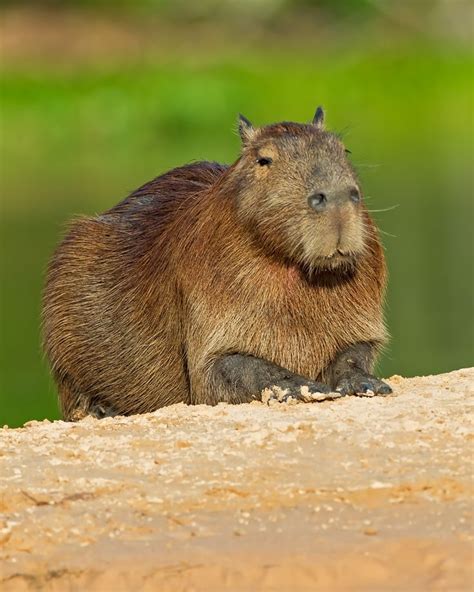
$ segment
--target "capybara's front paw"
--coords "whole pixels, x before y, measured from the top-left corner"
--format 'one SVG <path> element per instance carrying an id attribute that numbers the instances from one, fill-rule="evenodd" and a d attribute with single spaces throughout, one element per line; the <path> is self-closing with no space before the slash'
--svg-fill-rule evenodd
<path id="1" fill-rule="evenodd" d="M 312 381 L 298 381 L 289 379 L 287 380 L 281 380 L 269 387 L 265 388 L 262 392 L 262 402 L 269 404 L 273 402 L 288 403 L 304 402 L 307 403 L 339 398 L 344 395 L 340 393 L 331 392 L 329 387 L 323 383 Z"/>
<path id="2" fill-rule="evenodd" d="M 383 396 L 392 393 L 392 389 L 388 384 L 373 376 L 359 371 L 349 372 L 343 375 L 336 386 L 335 390 L 343 396 L 347 395 L 368 396 L 382 395 Z"/>

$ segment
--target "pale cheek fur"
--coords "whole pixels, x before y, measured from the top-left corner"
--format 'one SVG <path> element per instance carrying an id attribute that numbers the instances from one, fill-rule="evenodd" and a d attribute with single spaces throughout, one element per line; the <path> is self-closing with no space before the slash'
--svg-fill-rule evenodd
<path id="1" fill-rule="evenodd" d="M 364 250 L 364 232 L 363 223 L 360 215 L 355 208 L 350 205 L 344 215 L 345 219 L 345 223 L 343 224 L 339 248 L 344 252 L 359 254 Z"/>

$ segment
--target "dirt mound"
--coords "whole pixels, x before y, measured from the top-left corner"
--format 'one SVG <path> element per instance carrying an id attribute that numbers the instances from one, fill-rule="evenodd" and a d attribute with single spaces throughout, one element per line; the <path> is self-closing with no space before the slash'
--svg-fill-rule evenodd
<path id="1" fill-rule="evenodd" d="M 139 590 L 325 590 L 469 590 L 473 587 L 472 552 L 472 401 L 474 368 L 443 375 L 412 379 L 390 378 L 395 394 L 385 398 L 348 398 L 312 404 L 266 406 L 262 404 L 211 407 L 176 405 L 147 415 L 101 420 L 87 419 L 75 424 L 60 422 L 31 422 L 21 429 L 0 429 L 0 588 L 4 590 L 104 591 Z"/>

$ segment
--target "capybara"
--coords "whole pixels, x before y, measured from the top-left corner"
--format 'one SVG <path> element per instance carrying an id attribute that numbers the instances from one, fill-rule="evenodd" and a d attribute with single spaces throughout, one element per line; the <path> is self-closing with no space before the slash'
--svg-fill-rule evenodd
<path id="1" fill-rule="evenodd" d="M 173 169 L 149 182 L 104 214 L 75 220 L 54 255 L 48 269 L 43 308 L 44 347 L 58 388 L 63 417 L 72 421 L 88 414 L 98 417 L 144 413 L 178 402 L 192 404 L 243 403 L 262 398 L 262 393 L 277 393 L 279 399 L 307 399 L 307 393 L 388 394 L 391 388 L 371 374 L 376 356 L 386 340 L 383 312 L 386 269 L 378 232 L 364 203 L 359 182 L 339 135 L 324 130 L 324 110 L 318 108 L 311 124 L 284 122 L 257 128 L 240 115 L 241 154 L 231 167 L 213 162 L 197 162 Z"/>

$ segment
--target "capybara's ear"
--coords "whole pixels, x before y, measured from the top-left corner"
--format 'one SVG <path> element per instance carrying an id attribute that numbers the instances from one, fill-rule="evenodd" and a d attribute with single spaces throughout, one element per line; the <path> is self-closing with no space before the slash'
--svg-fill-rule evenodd
<path id="1" fill-rule="evenodd" d="M 256 132 L 255 128 L 253 127 L 251 123 L 246 117 L 241 114 L 239 114 L 238 124 L 238 128 L 240 136 L 244 145 L 249 143 L 254 136 Z"/>
<path id="2" fill-rule="evenodd" d="M 323 108 L 319 105 L 316 110 L 315 114 L 313 118 L 312 123 L 314 125 L 319 129 L 323 130 L 324 128 L 324 120 L 325 114 Z"/>

